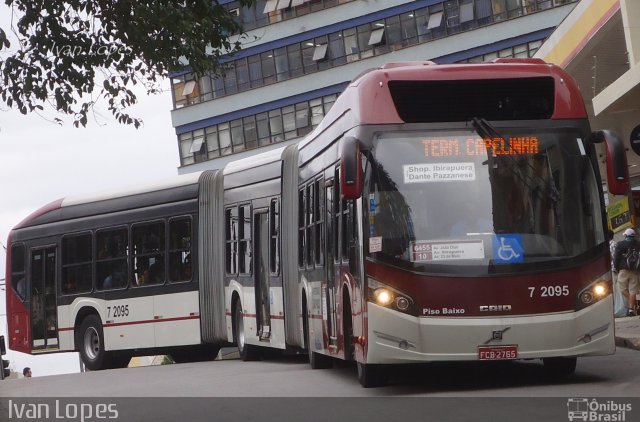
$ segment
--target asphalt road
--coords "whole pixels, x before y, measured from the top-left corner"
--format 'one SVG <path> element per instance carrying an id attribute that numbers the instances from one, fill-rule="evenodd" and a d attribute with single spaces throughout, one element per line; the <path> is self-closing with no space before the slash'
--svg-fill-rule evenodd
<path id="1" fill-rule="evenodd" d="M 11 396 L 16 411 L 16 402 L 34 403 L 45 398 L 58 398 L 76 403 L 81 397 L 118 402 L 125 420 L 176 420 L 176 412 L 181 409 L 180 417 L 191 410 L 206 420 L 235 420 L 283 420 L 282 415 L 268 412 L 298 411 L 284 420 L 364 420 L 363 408 L 372 413 L 365 420 L 389 419 L 385 412 L 395 408 L 391 418 L 416 420 L 411 409 L 422 415 L 426 408 L 430 408 L 430 417 L 422 420 L 471 420 L 464 410 L 471 412 L 474 420 L 542 420 L 567 420 L 567 399 L 572 397 L 611 398 L 633 402 L 635 415 L 626 414 L 626 420 L 640 420 L 640 351 L 619 348 L 614 356 L 579 358 L 576 374 L 564 380 L 551 380 L 545 376 L 541 362 L 531 361 L 490 364 L 478 363 L 455 363 L 397 367 L 389 386 L 366 390 L 359 385 L 353 365 L 340 364 L 329 370 L 312 370 L 302 357 L 288 357 L 252 362 L 230 360 L 114 370 L 16 380 L 4 380 L 0 385 L 0 415 L 7 410 L 7 401 Z M 341 409 L 338 418 L 319 417 L 329 409 Z M 513 409 L 502 417 L 496 410 Z M 323 399 L 348 396 L 350 400 Z M 206 400 L 188 399 L 198 397 L 219 398 Z M 346 416 L 358 409 L 356 417 Z M 544 413 L 547 408 L 552 409 L 551 414 Z M 248 412 L 244 416 L 233 412 Z"/>

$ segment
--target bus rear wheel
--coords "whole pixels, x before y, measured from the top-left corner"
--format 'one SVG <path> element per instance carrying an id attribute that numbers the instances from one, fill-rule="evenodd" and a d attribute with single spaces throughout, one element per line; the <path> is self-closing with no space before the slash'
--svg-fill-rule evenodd
<path id="1" fill-rule="evenodd" d="M 100 319 L 96 314 L 91 314 L 84 318 L 76 332 L 76 343 L 82 360 L 86 368 L 93 371 L 107 368 L 107 354 L 104 348 L 104 337 L 102 324 Z"/>
<path id="2" fill-rule="evenodd" d="M 257 346 L 248 344 L 246 342 L 246 333 L 245 329 L 241 303 L 238 301 L 234 308 L 233 329 L 234 339 L 237 345 L 240 358 L 244 361 L 251 361 L 258 360 L 260 356 L 259 351 Z"/>
<path id="3" fill-rule="evenodd" d="M 577 362 L 577 357 L 557 357 L 555 358 L 543 358 L 543 363 L 545 372 L 548 376 L 556 378 L 566 377 L 571 375 L 575 373 Z"/>

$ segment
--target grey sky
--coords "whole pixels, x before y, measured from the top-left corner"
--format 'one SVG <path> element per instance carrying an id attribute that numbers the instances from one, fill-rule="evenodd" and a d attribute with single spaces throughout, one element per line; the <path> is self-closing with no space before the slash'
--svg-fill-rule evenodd
<path id="1" fill-rule="evenodd" d="M 118 124 L 111 116 L 105 102 L 97 107 L 97 122 L 90 117 L 87 128 L 76 129 L 70 122 L 64 126 L 59 126 L 36 115 L 24 115 L 0 105 L 0 241 L 5 245 L 10 229 L 32 212 L 52 201 L 60 198 L 154 181 L 176 175 L 179 162 L 175 132 L 170 123 L 171 95 L 168 81 L 163 81 L 163 87 L 166 91 L 160 95 L 147 98 L 143 89 L 136 90 L 140 103 L 131 110 L 134 115 L 144 119 L 144 127 L 139 130 Z M 36 357 L 10 351 L 10 358 L 14 369 L 21 372 L 24 366 L 31 366 L 35 377 L 57 373 L 76 372 L 78 368 L 77 354 L 62 354 Z M 6 335 L 5 298 L 3 289 L 0 293 L 0 334 Z M 0 27 L 7 29 L 8 17 L 7 6 L 0 4 Z M 0 279 L 5 277 L 5 251 L 0 247 Z"/>

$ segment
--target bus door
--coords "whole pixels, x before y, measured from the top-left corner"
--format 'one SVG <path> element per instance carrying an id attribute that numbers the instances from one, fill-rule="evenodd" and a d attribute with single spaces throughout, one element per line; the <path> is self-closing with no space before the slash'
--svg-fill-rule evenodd
<path id="1" fill-rule="evenodd" d="M 334 248 L 336 232 L 336 222 L 333 217 L 334 213 L 334 192 L 335 188 L 333 179 L 325 182 L 325 196 L 326 200 L 325 213 L 325 220 L 327 223 L 325 226 L 325 247 L 326 252 L 325 257 L 326 278 L 327 282 L 325 298 L 322 299 L 326 301 L 328 310 L 327 325 L 330 346 L 337 346 L 337 331 L 336 327 L 337 323 L 336 317 L 335 294 L 335 256 L 336 252 Z"/>
<path id="2" fill-rule="evenodd" d="M 45 248 L 35 248 L 31 250 L 31 322 L 32 344 L 33 352 L 41 351 L 45 351 L 58 348 L 57 304 L 56 297 L 56 247 L 47 247 Z"/>
<path id="3" fill-rule="evenodd" d="M 260 339 L 269 339 L 271 334 L 270 307 L 270 287 L 269 244 L 270 244 L 268 211 L 257 211 L 254 216 L 254 233 L 255 239 L 253 248 L 254 266 L 256 311 L 256 322 L 258 330 L 258 335 Z"/>

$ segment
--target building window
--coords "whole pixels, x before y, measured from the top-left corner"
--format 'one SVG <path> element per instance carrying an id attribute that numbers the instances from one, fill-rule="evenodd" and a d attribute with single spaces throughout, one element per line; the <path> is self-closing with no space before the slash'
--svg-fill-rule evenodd
<path id="1" fill-rule="evenodd" d="M 194 80 L 194 76 L 189 74 L 172 79 L 174 104 L 175 109 L 186 106 L 301 76 L 414 45 L 475 28 L 508 18 L 516 18 L 524 14 L 562 5 L 567 2 L 543 2 L 532 0 L 448 0 L 398 15 L 289 45 L 230 62 L 225 76 L 215 77 L 207 76 L 201 77 L 199 87 Z M 310 6 L 308 2 L 279 11 L 277 2 L 271 6 L 276 8 L 267 15 L 280 17 L 292 12 L 297 13 Z M 312 4 L 321 8 L 330 6 L 328 0 L 315 0 Z M 263 10 L 269 2 L 263 2 Z M 239 7 L 235 2 L 231 6 Z"/>
<path id="2" fill-rule="evenodd" d="M 86 293 L 92 291 L 92 274 L 93 270 L 92 266 L 93 256 L 93 235 L 90 233 L 62 237 L 62 275 L 61 286 L 62 294 L 71 294 Z"/>

